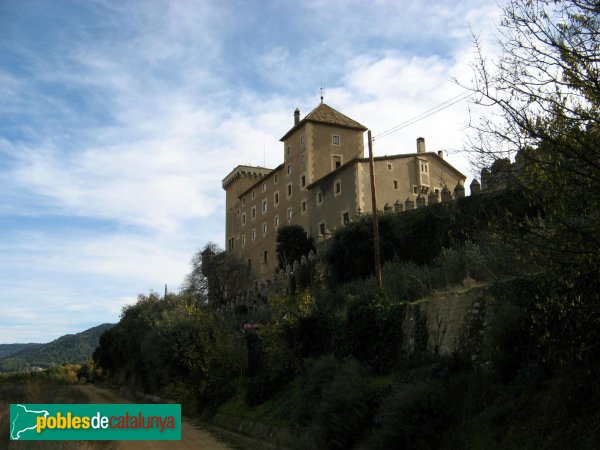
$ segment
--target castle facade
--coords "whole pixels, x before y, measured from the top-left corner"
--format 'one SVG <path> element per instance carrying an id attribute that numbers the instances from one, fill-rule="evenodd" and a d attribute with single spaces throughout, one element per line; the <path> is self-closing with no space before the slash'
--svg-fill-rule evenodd
<path id="1" fill-rule="evenodd" d="M 256 273 L 259 282 L 271 278 L 278 264 L 276 253 L 277 230 L 282 226 L 294 224 L 300 225 L 317 241 L 328 238 L 333 230 L 344 225 L 363 212 L 372 212 L 369 161 L 365 156 L 364 134 L 366 127 L 322 102 L 301 120 L 298 108 L 294 113 L 294 125 L 280 140 L 283 144 L 283 163 L 273 169 L 239 165 L 223 179 L 222 185 L 226 193 L 226 252 L 243 260 Z M 464 194 L 464 183 L 467 178 L 444 159 L 442 152 L 426 152 L 424 138 L 418 138 L 416 152 L 375 158 L 374 165 L 378 209 L 386 211 L 391 210 L 398 212 L 441 201 L 445 195 L 451 195 L 450 190 Z"/>

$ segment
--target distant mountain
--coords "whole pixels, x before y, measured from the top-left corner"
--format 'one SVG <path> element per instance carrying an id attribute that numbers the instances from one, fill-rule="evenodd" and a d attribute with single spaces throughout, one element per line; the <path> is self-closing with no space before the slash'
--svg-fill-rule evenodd
<path id="1" fill-rule="evenodd" d="M 47 344 L 5 344 L 0 347 L 0 351 L 4 351 L 4 356 L 0 356 L 0 371 L 10 372 L 31 370 L 37 368 L 46 368 L 58 365 L 82 363 L 90 359 L 99 341 L 100 335 L 105 331 L 111 328 L 115 324 L 102 324 L 79 333 L 65 335 Z M 5 353 L 14 349 L 18 349 L 10 354 Z"/>
<path id="2" fill-rule="evenodd" d="M 15 344 L 0 344 L 0 360 L 24 350 L 33 349 L 45 345 L 38 343 L 29 343 L 23 344 L 17 343 Z"/>

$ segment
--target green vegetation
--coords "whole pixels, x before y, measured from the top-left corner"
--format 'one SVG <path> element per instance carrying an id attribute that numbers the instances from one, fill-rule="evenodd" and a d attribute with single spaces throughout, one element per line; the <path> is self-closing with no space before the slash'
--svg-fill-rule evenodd
<path id="1" fill-rule="evenodd" d="M 47 368 L 67 364 L 72 364 L 83 363 L 92 358 L 93 352 L 97 346 L 102 333 L 112 327 L 112 324 L 104 324 L 73 335 L 65 335 L 47 344 L 33 344 L 33 347 L 29 346 L 19 351 L 0 359 L 0 372 L 11 372 L 26 371 L 43 368 Z"/>
<path id="2" fill-rule="evenodd" d="M 534 202 L 528 201 L 520 190 L 505 190 L 482 196 L 465 197 L 453 202 L 436 204 L 402 214 L 387 213 L 380 216 L 379 223 L 382 262 L 399 261 L 421 264 L 431 264 L 443 250 L 477 239 L 482 230 L 501 233 L 505 230 L 507 223 L 524 223 L 539 216 L 540 208 Z M 373 256 L 372 220 L 370 215 L 365 215 L 336 232 L 325 257 L 330 270 L 331 284 L 343 283 L 354 279 L 367 277 L 373 274 L 372 254 Z"/>
<path id="3" fill-rule="evenodd" d="M 20 352 L 24 350 L 28 350 L 42 346 L 43 344 L 36 343 L 32 343 L 22 344 L 16 343 L 18 344 L 0 344 L 0 360 L 12 355 Z"/>
<path id="4" fill-rule="evenodd" d="M 295 436 L 293 446 L 299 448 L 454 448 L 560 448 L 567 445 L 590 449 L 599 435 L 586 425 L 600 419 L 595 406 L 600 394 L 593 377 L 597 368 L 591 343 L 599 341 L 593 326 L 600 315 L 597 280 L 566 281 L 537 266 L 524 265 L 519 254 L 511 253 L 493 227 L 482 226 L 474 239 L 442 249 L 429 265 L 395 260 L 384 265 L 384 287 L 378 292 L 371 277 L 312 292 L 303 291 L 293 295 L 270 295 L 267 308 L 257 312 L 218 313 L 188 294 L 170 295 L 164 300 L 155 295 L 141 296 L 137 304 L 125 308 L 120 323 L 103 335 L 94 359 L 111 382 L 181 401 L 186 411 L 208 419 L 218 412 L 286 428 Z M 424 297 L 437 295 L 445 290 L 469 292 L 469 284 L 481 286 L 486 315 L 470 322 L 451 354 L 439 355 L 433 329 L 420 309 L 416 309 L 414 331 L 406 335 L 407 308 L 425 304 Z M 561 405 L 560 413 L 548 406 L 554 402 Z"/>
<path id="5" fill-rule="evenodd" d="M 295 261 L 299 262 L 302 256 L 308 255 L 311 250 L 315 250 L 314 241 L 307 236 L 306 232 L 301 225 L 287 225 L 277 229 L 276 247 L 276 251 L 280 268 L 285 270 L 288 265 L 292 265 Z"/>

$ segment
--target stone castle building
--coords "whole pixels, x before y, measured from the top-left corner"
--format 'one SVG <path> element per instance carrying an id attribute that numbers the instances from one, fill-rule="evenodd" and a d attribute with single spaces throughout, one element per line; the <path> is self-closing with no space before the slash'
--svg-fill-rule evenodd
<path id="1" fill-rule="evenodd" d="M 283 163 L 273 169 L 239 165 L 224 178 L 222 185 L 226 193 L 226 252 L 246 262 L 260 280 L 270 279 L 278 264 L 276 253 L 277 228 L 292 224 L 299 224 L 317 241 L 327 238 L 333 230 L 344 225 L 363 212 L 371 212 L 371 195 L 369 169 L 369 160 L 365 156 L 364 134 L 366 127 L 322 102 L 301 120 L 299 109 L 295 110 L 293 126 L 280 140 L 283 144 Z M 418 138 L 416 153 L 375 157 L 375 176 L 378 208 L 382 210 L 404 211 L 442 200 L 454 189 L 464 196 L 464 184 L 466 177 L 444 159 L 442 152 L 426 152 L 424 138 Z"/>

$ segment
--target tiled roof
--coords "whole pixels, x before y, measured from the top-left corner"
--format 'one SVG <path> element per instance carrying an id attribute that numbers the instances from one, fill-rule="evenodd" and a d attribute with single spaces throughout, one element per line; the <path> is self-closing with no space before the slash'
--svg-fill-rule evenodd
<path id="1" fill-rule="evenodd" d="M 283 141 L 297 129 L 307 122 L 319 123 L 366 131 L 366 127 L 329 106 L 327 104 L 321 103 L 307 115 L 296 125 L 285 134 L 280 140 Z"/>

